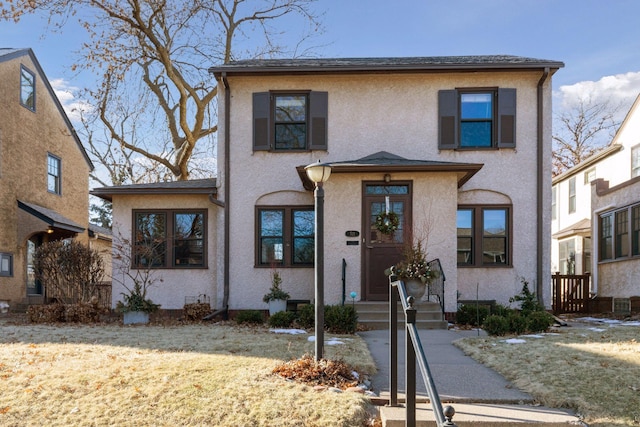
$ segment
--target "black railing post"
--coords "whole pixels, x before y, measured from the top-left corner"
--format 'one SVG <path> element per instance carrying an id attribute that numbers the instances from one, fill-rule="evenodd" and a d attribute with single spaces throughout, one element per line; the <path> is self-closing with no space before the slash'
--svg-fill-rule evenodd
<path id="1" fill-rule="evenodd" d="M 416 394 L 417 390 L 416 385 L 416 350 L 412 339 L 410 339 L 410 328 L 415 327 L 416 314 L 416 310 L 413 305 L 414 297 L 407 297 L 407 307 L 404 311 L 405 315 L 405 391 L 405 414 L 407 427 L 415 427 L 416 423 Z"/>
<path id="2" fill-rule="evenodd" d="M 398 406 L 397 398 L 398 390 L 398 365 L 397 361 L 398 337 L 398 319 L 397 306 L 399 299 L 397 288 L 393 285 L 396 279 L 395 275 L 390 275 L 389 278 L 389 328 L 390 350 L 390 376 L 389 380 L 390 388 L 390 406 Z"/>

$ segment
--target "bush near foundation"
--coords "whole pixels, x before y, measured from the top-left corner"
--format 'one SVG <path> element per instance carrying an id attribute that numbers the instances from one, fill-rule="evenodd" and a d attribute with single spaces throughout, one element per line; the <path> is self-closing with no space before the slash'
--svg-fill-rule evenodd
<path id="1" fill-rule="evenodd" d="M 75 323 L 94 323 L 100 321 L 100 315 L 107 310 L 101 308 L 95 303 L 60 304 L 56 303 L 45 305 L 31 305 L 27 310 L 27 315 L 30 322 L 35 323 L 56 323 L 60 322 Z"/>

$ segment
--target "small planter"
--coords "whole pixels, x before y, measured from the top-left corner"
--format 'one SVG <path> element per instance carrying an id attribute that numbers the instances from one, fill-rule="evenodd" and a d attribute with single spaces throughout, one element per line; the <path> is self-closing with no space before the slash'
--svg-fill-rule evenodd
<path id="1" fill-rule="evenodd" d="M 277 300 L 272 300 L 268 302 L 269 306 L 269 314 L 270 316 L 274 315 L 274 314 L 282 311 L 286 311 L 287 300 L 286 302 L 286 300 L 276 299 Z"/>
<path id="2" fill-rule="evenodd" d="M 424 295 L 426 291 L 427 284 L 422 282 L 422 280 L 418 279 L 407 279 L 403 280 L 407 294 L 414 297 L 417 304 Z"/>
<path id="3" fill-rule="evenodd" d="M 145 324 L 149 323 L 149 313 L 140 311 L 131 311 L 123 313 L 123 322 L 125 325 L 134 324 Z"/>

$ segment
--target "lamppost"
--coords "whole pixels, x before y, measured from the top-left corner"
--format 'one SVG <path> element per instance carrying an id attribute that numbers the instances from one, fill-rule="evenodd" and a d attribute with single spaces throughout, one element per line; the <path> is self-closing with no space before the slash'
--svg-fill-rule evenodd
<path id="1" fill-rule="evenodd" d="M 331 166 L 318 162 L 305 167 L 306 172 L 310 180 L 314 182 L 315 186 L 314 196 L 315 200 L 315 262 L 315 360 L 318 361 L 323 358 L 324 338 L 324 194 L 323 183 L 327 181 L 331 173 Z"/>

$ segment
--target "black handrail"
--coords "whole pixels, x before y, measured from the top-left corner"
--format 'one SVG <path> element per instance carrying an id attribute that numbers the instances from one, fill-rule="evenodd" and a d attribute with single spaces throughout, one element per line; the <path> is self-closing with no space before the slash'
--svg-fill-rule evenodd
<path id="1" fill-rule="evenodd" d="M 431 297 L 435 296 L 440 305 L 442 313 L 445 314 L 445 305 L 444 296 L 445 282 L 446 278 L 439 259 L 437 258 L 426 263 L 433 274 L 428 282 L 427 293 L 428 300 L 431 301 Z"/>
<path id="2" fill-rule="evenodd" d="M 416 427 L 416 361 L 420 368 L 429 399 L 431 403 L 438 427 L 458 427 L 451 421 L 456 411 L 450 406 L 443 408 L 419 337 L 416 322 L 416 309 L 413 305 L 414 301 L 413 297 L 408 296 L 403 281 L 397 280 L 397 276 L 389 275 L 390 291 L 389 305 L 390 323 L 390 406 L 398 406 L 397 399 L 398 389 L 397 362 L 398 322 L 397 305 L 399 300 L 402 304 L 405 320 L 406 333 L 405 338 L 405 400 L 406 416 L 405 426 L 410 427 Z"/>

